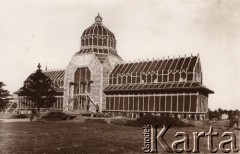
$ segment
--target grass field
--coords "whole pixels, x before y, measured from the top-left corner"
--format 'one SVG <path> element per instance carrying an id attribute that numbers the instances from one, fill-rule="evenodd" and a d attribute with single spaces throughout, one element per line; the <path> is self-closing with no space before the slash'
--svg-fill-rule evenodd
<path id="1" fill-rule="evenodd" d="M 68 121 L 54 122 L 45 122 L 41 123 L 37 122 L 10 122 L 6 123 L 0 121 L 0 153 L 49 153 L 138 153 L 142 152 L 143 144 L 143 129 L 139 127 L 131 127 L 127 126 L 103 123 L 89 122 L 88 123 Z M 174 136 L 177 131 L 183 131 L 189 134 L 190 140 L 190 145 L 192 145 L 192 132 L 195 131 L 199 132 L 203 130 L 206 134 L 209 130 L 209 126 L 205 125 L 206 126 L 191 127 L 170 128 L 164 137 L 169 143 L 173 142 L 175 137 Z M 211 124 L 214 127 L 214 131 L 219 132 L 220 137 L 214 140 L 214 145 L 216 149 L 218 144 L 222 139 L 221 135 L 226 129 L 227 122 L 216 122 Z M 201 153 L 208 153 L 207 146 L 207 137 L 200 139 L 200 149 Z M 238 145 L 240 142 L 239 130 L 232 130 L 236 136 Z M 160 153 L 165 153 L 159 144 L 158 148 Z"/>

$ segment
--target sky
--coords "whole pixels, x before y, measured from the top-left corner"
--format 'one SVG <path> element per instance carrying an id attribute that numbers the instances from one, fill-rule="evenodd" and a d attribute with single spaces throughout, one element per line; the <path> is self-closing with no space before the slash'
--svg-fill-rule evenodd
<path id="1" fill-rule="evenodd" d="M 199 52 L 203 74 L 203 84 L 216 93 L 209 95 L 209 107 L 212 109 L 222 108 L 223 109 L 240 109 L 240 68 L 239 64 L 240 52 L 240 1 L 236 0 L 161 0 L 100 0 L 88 0 L 84 1 L 78 0 L 0 0 L 0 80 L 8 86 L 4 87 L 12 93 L 18 90 L 22 86 L 25 79 L 37 69 L 38 63 L 41 63 L 43 70 L 46 66 L 50 69 L 66 68 L 71 58 L 80 48 L 80 38 L 84 30 L 93 24 L 98 12 L 102 16 L 104 25 L 114 33 L 117 41 L 117 49 L 118 53 L 124 60 L 128 61 L 167 57 L 197 55 Z"/>

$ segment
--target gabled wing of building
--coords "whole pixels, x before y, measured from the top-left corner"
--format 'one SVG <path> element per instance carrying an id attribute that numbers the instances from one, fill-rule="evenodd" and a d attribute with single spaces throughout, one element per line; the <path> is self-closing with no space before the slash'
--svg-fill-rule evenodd
<path id="1" fill-rule="evenodd" d="M 189 57 L 182 57 L 170 59 L 165 59 L 148 61 L 132 63 L 126 63 L 117 65 L 113 70 L 109 76 L 109 86 L 105 88 L 104 93 L 126 92 L 139 92 L 148 90 L 154 92 L 172 92 L 189 91 L 193 92 L 199 90 L 205 93 L 212 93 L 214 92 L 202 85 L 202 74 L 200 60 L 199 56 L 191 56 Z"/>

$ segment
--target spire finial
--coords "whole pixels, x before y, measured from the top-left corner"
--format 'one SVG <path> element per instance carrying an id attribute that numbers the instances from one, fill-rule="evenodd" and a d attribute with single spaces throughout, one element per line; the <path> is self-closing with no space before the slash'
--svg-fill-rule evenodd
<path id="1" fill-rule="evenodd" d="M 38 65 L 38 69 L 42 68 L 41 67 L 40 62 Z"/>
<path id="2" fill-rule="evenodd" d="M 102 22 L 102 16 L 101 18 L 100 13 L 98 13 L 98 14 L 95 18 L 95 22 L 99 24 L 103 23 Z"/>

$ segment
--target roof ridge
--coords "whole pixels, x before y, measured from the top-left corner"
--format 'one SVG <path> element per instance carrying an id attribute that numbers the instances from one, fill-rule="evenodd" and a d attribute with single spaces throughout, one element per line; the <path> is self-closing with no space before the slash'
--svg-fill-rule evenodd
<path id="1" fill-rule="evenodd" d="M 47 72 L 60 71 L 65 71 L 65 69 L 63 68 L 54 68 L 56 69 L 51 69 L 43 70 L 43 72 Z"/>
<path id="2" fill-rule="evenodd" d="M 141 59 L 136 60 L 136 59 L 131 60 L 127 61 L 122 61 L 121 65 L 122 64 L 123 64 L 138 63 L 143 62 L 158 61 L 167 59 L 168 60 L 173 59 L 177 59 L 189 57 L 199 57 L 199 53 L 195 54 L 197 55 L 190 54 L 188 57 L 186 54 L 183 56 L 178 55 L 180 56 L 173 56 L 172 59 L 169 55 L 166 59 L 165 57 L 159 58 L 154 58 L 154 56 L 151 60 L 151 58 Z"/>

